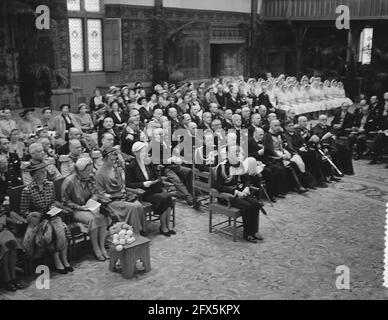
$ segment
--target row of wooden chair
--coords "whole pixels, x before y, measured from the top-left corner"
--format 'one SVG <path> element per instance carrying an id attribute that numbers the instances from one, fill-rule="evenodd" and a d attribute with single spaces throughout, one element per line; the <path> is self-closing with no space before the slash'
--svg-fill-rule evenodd
<path id="1" fill-rule="evenodd" d="M 88 233 L 82 230 L 84 229 L 81 223 L 74 222 L 69 219 L 65 221 L 70 231 L 71 237 L 68 244 L 69 246 L 69 258 L 72 262 L 77 255 L 76 254 L 77 245 L 89 240 Z M 25 185 L 10 188 L 8 192 L 10 197 L 10 210 L 20 214 L 21 195 Z M 127 191 L 132 193 L 137 196 L 137 199 L 142 203 L 146 210 L 146 222 L 152 222 L 158 220 L 159 216 L 154 215 L 151 204 L 142 200 L 142 194 L 145 193 L 138 190 L 128 189 Z M 27 275 L 33 274 L 33 261 L 23 254 L 21 257 L 21 265 Z M 62 185 L 65 179 L 65 177 L 54 181 L 54 185 L 57 202 L 62 203 Z M 173 204 L 171 217 L 171 221 L 174 228 L 176 223 L 175 216 L 176 197 L 173 197 Z M 166 182 L 168 192 L 172 192 L 171 185 Z"/>

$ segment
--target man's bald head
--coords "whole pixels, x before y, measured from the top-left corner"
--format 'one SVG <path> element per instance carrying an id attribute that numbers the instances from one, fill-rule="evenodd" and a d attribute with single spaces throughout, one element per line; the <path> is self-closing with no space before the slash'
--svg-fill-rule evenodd
<path id="1" fill-rule="evenodd" d="M 282 129 L 281 128 L 280 121 L 275 119 L 270 122 L 270 130 L 274 133 L 276 134 L 281 132 Z"/>
<path id="2" fill-rule="evenodd" d="M 80 141 L 75 139 L 73 139 L 69 141 L 69 147 L 70 153 L 77 156 L 81 154 L 82 152 L 82 146 Z"/>
<path id="3" fill-rule="evenodd" d="M 44 159 L 44 151 L 43 147 L 41 143 L 32 143 L 29 147 L 29 152 L 31 156 L 32 160 L 37 161 L 43 161 Z"/>
<path id="4" fill-rule="evenodd" d="M 74 127 L 73 127 L 69 129 L 69 140 L 75 139 L 80 140 L 81 138 L 81 131 L 78 129 Z"/>
<path id="5" fill-rule="evenodd" d="M 258 127 L 256 129 L 255 127 L 254 136 L 257 141 L 262 141 L 264 136 L 264 130 L 262 128 Z"/>
<path id="6" fill-rule="evenodd" d="M 301 117 L 298 117 L 298 123 L 299 127 L 304 128 L 308 127 L 307 126 L 307 124 L 308 120 L 307 117 L 303 116 L 299 116 Z"/>

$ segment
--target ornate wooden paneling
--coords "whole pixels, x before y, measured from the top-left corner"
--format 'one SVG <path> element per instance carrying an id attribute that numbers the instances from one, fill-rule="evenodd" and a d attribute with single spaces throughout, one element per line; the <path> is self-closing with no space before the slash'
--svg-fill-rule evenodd
<path id="1" fill-rule="evenodd" d="M 193 46 L 194 41 L 197 45 L 199 57 L 183 56 L 178 59 L 180 63 L 179 70 L 183 72 L 188 79 L 197 79 L 210 77 L 210 43 L 238 43 L 243 44 L 246 40 L 239 27 L 240 24 L 249 21 L 250 14 L 234 12 L 211 11 L 174 8 L 163 8 L 163 17 L 173 27 L 178 28 L 188 22 L 196 21 L 190 27 L 183 30 L 182 46 L 181 55 L 188 54 L 183 46 Z M 124 82 L 129 82 L 137 80 L 142 81 L 147 81 L 151 80 L 151 76 L 153 63 L 153 51 L 151 47 L 149 32 L 151 25 L 151 20 L 154 14 L 154 9 L 151 7 L 127 5 L 112 5 L 110 4 L 105 6 L 106 18 L 121 18 L 122 22 L 122 31 L 123 57 L 121 79 Z M 143 51 L 144 53 L 144 61 L 139 61 L 139 56 L 135 54 Z M 196 67 L 191 61 L 199 61 Z M 144 68 L 137 68 L 138 65 L 146 67 Z M 245 52 L 245 47 L 240 52 Z"/>
<path id="2" fill-rule="evenodd" d="M 146 81 L 150 79 L 152 55 L 149 45 L 149 40 L 148 36 L 149 24 L 145 21 L 126 19 L 122 19 L 122 31 L 123 53 L 123 82 L 136 81 Z M 141 64 L 135 60 L 139 59 L 138 52 L 140 48 L 143 50 L 143 63 Z"/>
<path id="3" fill-rule="evenodd" d="M 345 5 L 349 7 L 350 11 L 350 18 L 353 20 L 388 19 L 388 1 L 384 0 L 264 0 L 262 7 L 262 17 L 266 20 L 277 20 L 281 19 L 302 20 L 315 20 L 319 19 L 324 20 L 334 20 L 338 15 L 334 12 L 339 5 Z"/>

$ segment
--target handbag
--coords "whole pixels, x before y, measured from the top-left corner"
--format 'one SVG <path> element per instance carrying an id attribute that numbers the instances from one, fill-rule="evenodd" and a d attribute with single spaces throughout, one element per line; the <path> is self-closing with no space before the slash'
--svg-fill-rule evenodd
<path id="1" fill-rule="evenodd" d="M 52 242 L 53 238 L 53 229 L 49 221 L 50 220 L 45 219 L 40 223 L 38 231 L 36 237 L 36 245 L 39 247 L 45 247 L 49 246 Z"/>

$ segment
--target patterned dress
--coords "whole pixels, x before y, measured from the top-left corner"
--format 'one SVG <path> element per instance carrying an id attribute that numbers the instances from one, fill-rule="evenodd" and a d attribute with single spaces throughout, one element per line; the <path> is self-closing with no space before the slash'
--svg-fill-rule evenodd
<path id="1" fill-rule="evenodd" d="M 39 258 L 47 249 L 52 253 L 64 250 L 67 246 L 67 241 L 69 236 L 67 227 L 59 216 L 49 217 L 46 213 L 55 205 L 55 193 L 54 184 L 51 182 L 46 180 L 43 184 L 43 188 L 41 191 L 38 186 L 34 181 L 24 188 L 21 197 L 21 215 L 25 216 L 29 223 L 23 242 L 23 245 L 28 255 L 32 257 Z"/>

